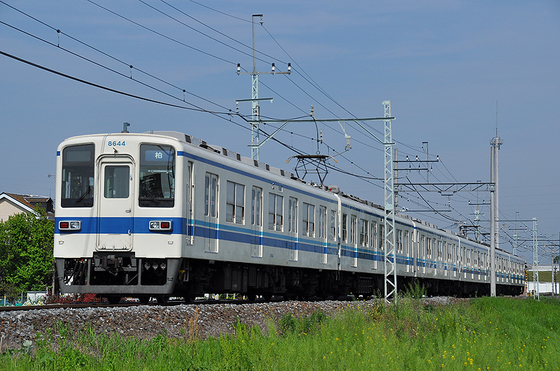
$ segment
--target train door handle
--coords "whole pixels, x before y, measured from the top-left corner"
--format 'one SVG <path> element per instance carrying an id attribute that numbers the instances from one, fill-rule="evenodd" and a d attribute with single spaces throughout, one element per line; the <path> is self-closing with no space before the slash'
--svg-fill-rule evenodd
<path id="1" fill-rule="evenodd" d="M 127 213 L 131 213 L 131 209 L 126 209 L 125 212 Z"/>

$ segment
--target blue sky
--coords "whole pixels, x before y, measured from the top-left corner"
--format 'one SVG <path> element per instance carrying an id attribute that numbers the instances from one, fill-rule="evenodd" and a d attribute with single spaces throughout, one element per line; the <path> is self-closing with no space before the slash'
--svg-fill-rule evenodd
<path id="1" fill-rule="evenodd" d="M 264 25 L 256 24 L 257 71 L 268 72 L 273 61 L 280 72 L 291 62 L 292 75 L 260 75 L 259 97 L 273 97 L 274 102 L 261 102 L 262 117 L 284 119 L 308 116 L 313 104 L 317 119 L 383 116 L 382 100 L 392 101 L 393 135 L 401 159 L 427 156 L 421 144 L 428 141 L 430 159 L 440 156 L 428 178 L 433 182 L 489 182 L 490 140 L 497 130 L 504 142 L 499 155 L 501 220 L 537 218 L 543 265 L 550 262 L 550 238 L 558 241 L 560 197 L 559 151 L 560 124 L 560 1 L 347 1 L 343 2 L 297 1 L 120 1 L 1 1 L 0 8 L 0 51 L 80 79 L 145 98 L 189 107 L 182 99 L 201 108 L 222 113 L 236 109 L 235 100 L 251 98 L 251 76 L 235 74 L 238 62 L 246 72 L 251 70 L 251 14 L 263 14 Z M 54 195 L 55 149 L 62 140 L 73 135 L 121 131 L 123 121 L 131 123 L 130 131 L 177 130 L 249 156 L 250 132 L 246 123 L 237 116 L 216 115 L 149 103 L 76 82 L 0 55 L 0 118 L 2 134 L 0 141 L 0 191 Z M 467 203 L 488 202 L 489 194 L 458 193 L 450 198 L 434 194 L 403 194 L 399 206 L 416 209 L 452 210 L 441 214 L 421 213 L 413 215 L 455 232 L 459 223 L 471 224 L 475 208 Z M 338 122 L 319 122 L 315 124 L 289 124 L 276 139 L 307 153 L 333 154 L 343 150 L 346 142 Z M 353 123 L 342 123 L 351 138 L 352 149 L 337 157 L 336 167 L 359 176 L 383 177 L 383 147 Z M 331 170 L 325 182 L 340 185 L 342 191 L 382 204 L 382 184 Z M 272 141 L 262 147 L 260 159 L 274 166 L 292 170 L 296 162 L 285 163 L 294 152 Z M 502 223 L 500 246 L 511 252 L 513 230 L 532 223 Z M 400 172 L 401 181 L 425 182 L 425 172 Z M 250 115 L 250 103 L 239 103 L 240 114 Z M 317 131 L 323 129 L 324 144 L 316 148 Z M 482 219 L 489 219 L 489 206 L 481 206 Z M 532 237 L 530 231 L 518 231 L 521 240 Z M 531 264 L 531 253 L 521 246 L 520 250 Z M 276 123 L 261 126 L 268 132 L 274 131 Z M 382 131 L 381 123 L 369 123 L 373 130 Z M 7 4 L 37 19 L 21 14 Z"/>

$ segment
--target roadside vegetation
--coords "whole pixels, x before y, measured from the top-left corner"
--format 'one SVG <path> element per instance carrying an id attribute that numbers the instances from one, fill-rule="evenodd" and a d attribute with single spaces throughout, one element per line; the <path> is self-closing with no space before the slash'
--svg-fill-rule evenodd
<path id="1" fill-rule="evenodd" d="M 235 322 L 235 334 L 199 341 L 196 316 L 190 319 L 185 327 L 181 338 L 171 338 L 161 335 L 149 340 L 123 337 L 119 334 L 99 335 L 91 328 L 85 328 L 78 333 L 71 333 L 62 324 L 51 332 L 43 334 L 32 344 L 27 342 L 21 349 L 8 351 L 0 356 L 0 369 L 5 370 L 279 370 L 356 370 L 373 369 L 408 370 L 441 369 L 462 370 L 557 369 L 560 362 L 560 301 L 553 299 L 480 298 L 469 300 L 461 300 L 449 305 L 422 305 L 420 289 L 414 289 L 398 300 L 398 305 L 386 305 L 380 301 L 375 304 L 352 306 L 330 318 L 320 311 L 299 319 L 287 314 L 276 322 L 270 321 L 268 329 L 263 330 Z"/>
<path id="2" fill-rule="evenodd" d="M 53 283 L 53 257 L 54 223 L 48 219 L 44 210 L 39 208 L 35 210 L 38 215 L 31 213 L 22 213 L 9 216 L 8 220 L 0 222 L 0 295 L 11 303 L 21 298 L 22 292 L 44 290 Z"/>

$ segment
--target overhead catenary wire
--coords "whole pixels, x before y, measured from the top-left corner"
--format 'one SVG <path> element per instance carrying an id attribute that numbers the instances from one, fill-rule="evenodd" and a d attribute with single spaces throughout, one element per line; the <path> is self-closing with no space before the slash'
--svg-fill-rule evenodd
<path id="1" fill-rule="evenodd" d="M 352 164 L 352 166 L 357 166 L 355 167 L 360 168 L 359 166 L 349 159 L 347 159 L 350 164 Z M 312 85 L 313 85 L 314 82 L 311 78 L 311 81 L 307 79 L 304 79 L 305 80 Z M 298 71 L 298 75 L 302 76 L 302 78 L 303 78 L 303 74 L 300 74 Z M 234 64 L 233 63 L 233 62 L 225 60 L 227 61 L 226 62 Z M 148 73 L 147 76 L 149 76 L 153 78 L 155 78 L 154 76 L 150 76 Z M 299 68 L 298 68 L 298 70 L 302 70 L 304 73 L 303 69 Z M 304 90 L 301 86 L 300 89 L 304 91 L 305 89 Z M 295 63 L 293 63 L 297 66 L 299 64 Z M 364 145 L 368 145 L 367 143 L 363 143 Z M 212 110 L 207 110 L 210 112 L 212 112 Z M 134 69 L 139 71 L 141 71 L 138 69 Z M 346 159 L 344 156 L 340 156 L 342 157 Z M 373 146 L 369 145 L 370 146 L 373 148 L 374 148 Z M 381 149 L 377 149 L 380 151 L 381 151 Z M 267 33 L 269 33 L 267 29 Z M 215 103 L 213 102 L 209 101 L 212 103 Z M 294 107 L 298 107 L 296 106 L 294 105 Z M 222 108 L 226 108 L 224 107 L 222 106 Z M 236 125 L 240 125 L 238 124 L 236 123 Z M 331 148 L 329 147 L 327 146 L 327 148 Z M 300 86 L 296 84 L 298 83 L 295 84 L 298 86 Z M 178 88 L 177 86 L 174 87 Z M 90 2 L 94 3 L 91 1 L 90 1 Z M 6 4 L 3 2 L 2 2 L 2 3 Z M 228 112 L 231 113 L 231 111 Z M 311 97 L 310 94 L 309 96 Z M 451 174 L 449 171 L 448 172 Z M 195 1 L 194 3 L 196 3 Z M 210 52 L 209 54 L 211 54 Z M 160 82 L 162 82 L 161 80 Z M 317 83 L 316 85 L 318 85 Z M 170 86 L 172 86 L 171 84 Z M 287 99 L 286 101 L 288 101 Z M 412 148 L 411 146 L 410 148 Z M 306 73 L 305 74 L 307 75 Z"/>

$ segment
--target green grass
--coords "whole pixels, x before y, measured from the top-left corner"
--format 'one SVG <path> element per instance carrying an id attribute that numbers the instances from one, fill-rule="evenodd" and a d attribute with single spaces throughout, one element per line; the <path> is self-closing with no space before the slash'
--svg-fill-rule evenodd
<path id="1" fill-rule="evenodd" d="M 160 336 L 146 341 L 114 335 L 99 335 L 87 328 L 76 334 L 61 326 L 35 342 L 32 350 L 28 345 L 17 351 L 10 351 L 0 356 L 0 369 L 5 370 L 287 370 L 357 370 L 372 369 L 407 370 L 442 369 L 460 370 L 559 369 L 560 362 L 560 301 L 545 298 L 540 301 L 505 298 L 479 298 L 447 306 L 423 306 L 420 301 L 409 294 L 399 299 L 399 305 L 363 304 L 352 306 L 333 317 L 317 312 L 308 317 L 297 319 L 288 314 L 275 323 L 271 322 L 266 336 L 257 328 L 235 323 L 236 334 L 202 341 L 195 339 L 196 328 L 189 324 L 180 340 Z"/>

